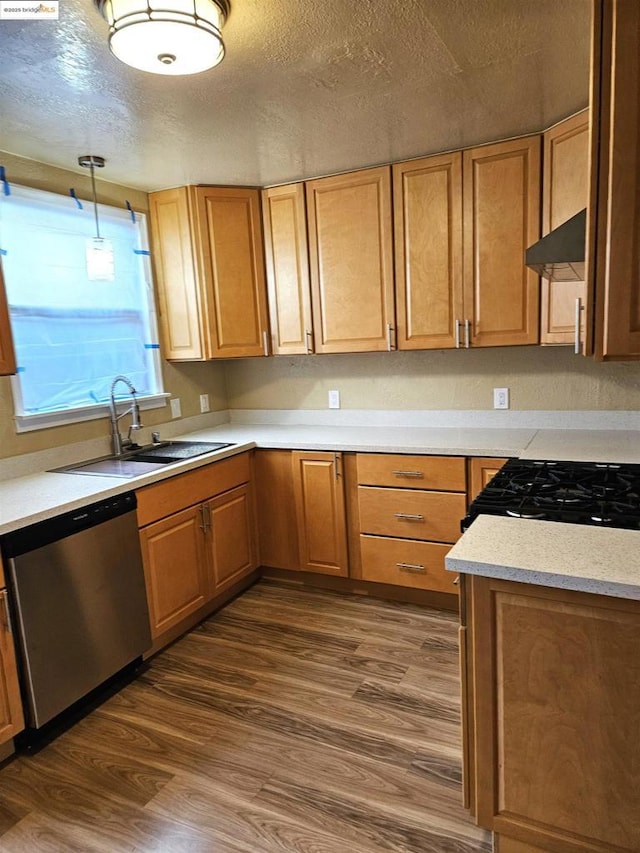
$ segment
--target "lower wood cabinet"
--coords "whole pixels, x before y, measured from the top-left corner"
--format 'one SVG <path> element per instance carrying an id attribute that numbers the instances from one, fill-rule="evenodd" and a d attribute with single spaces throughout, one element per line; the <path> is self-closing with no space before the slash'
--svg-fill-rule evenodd
<path id="1" fill-rule="evenodd" d="M 360 576 L 364 580 L 451 594 L 457 594 L 454 575 L 446 571 L 444 561 L 450 547 L 460 536 L 460 522 L 466 511 L 466 466 L 464 457 L 425 456 L 390 454 L 357 454 L 357 497 L 360 537 Z"/>
<path id="2" fill-rule="evenodd" d="M 469 793 L 478 824 L 496 834 L 497 850 L 503 853 L 622 853 L 640 850 L 640 740 L 638 736 L 640 700 L 640 602 L 623 599 L 479 577 L 465 577 L 464 625 L 467 645 L 463 670 L 466 777 L 473 780 Z"/>
<path id="3" fill-rule="evenodd" d="M 11 623 L 9 616 L 7 590 L 1 587 L 0 592 L 0 745 L 7 743 L 24 728 L 24 720 L 18 678 L 15 651 Z M 3 573 L 0 566 L 0 580 Z"/>
<path id="4" fill-rule="evenodd" d="M 299 566 L 300 570 L 347 577 L 348 573 L 348 558 L 346 516 L 341 453 L 323 452 L 304 452 L 292 451 L 293 479 L 299 549 Z"/>
<path id="5" fill-rule="evenodd" d="M 507 460 L 506 458 L 483 457 L 474 457 L 469 459 L 469 475 L 468 498 L 469 504 L 480 492 L 500 470 Z"/>
<path id="6" fill-rule="evenodd" d="M 160 638 L 180 626 L 185 630 L 189 627 L 188 617 L 201 615 L 207 604 L 239 583 L 258 566 L 257 554 L 254 503 L 249 455 L 241 454 L 145 488 L 137 492 L 141 544 L 154 644 Z"/>

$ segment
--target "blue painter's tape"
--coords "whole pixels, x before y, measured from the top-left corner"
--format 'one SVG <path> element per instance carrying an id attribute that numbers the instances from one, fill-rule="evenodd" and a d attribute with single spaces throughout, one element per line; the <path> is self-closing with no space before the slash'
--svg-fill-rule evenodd
<path id="1" fill-rule="evenodd" d="M 132 222 L 135 224 L 135 213 L 132 208 L 130 202 L 126 199 L 125 204 L 127 209 L 129 210 L 131 217 Z"/>
<path id="2" fill-rule="evenodd" d="M 0 165 L 0 181 L 3 185 L 3 192 L 5 196 L 9 196 L 11 194 L 10 187 L 9 183 L 6 177 L 5 167 Z"/>
<path id="3" fill-rule="evenodd" d="M 147 343 L 149 344 L 144 344 L 144 348 L 147 349 L 160 349 L 160 345 L 156 343 Z"/>
<path id="4" fill-rule="evenodd" d="M 151 254 L 150 250 L 134 249 L 134 254 L 148 256 Z"/>
<path id="5" fill-rule="evenodd" d="M 83 205 L 76 195 L 76 192 L 74 188 L 70 188 L 69 192 L 70 196 L 74 199 L 77 205 L 78 209 L 82 210 L 83 209 Z"/>
<path id="6" fill-rule="evenodd" d="M 19 366 L 16 369 L 16 373 L 21 373 L 26 371 L 26 368 Z"/>
<path id="7" fill-rule="evenodd" d="M 5 249 L 0 248 L 0 255 L 6 256 L 7 254 L 7 250 Z"/>

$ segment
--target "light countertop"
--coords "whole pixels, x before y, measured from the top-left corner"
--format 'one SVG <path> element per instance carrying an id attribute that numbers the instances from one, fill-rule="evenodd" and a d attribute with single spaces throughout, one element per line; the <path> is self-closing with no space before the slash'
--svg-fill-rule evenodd
<path id="1" fill-rule="evenodd" d="M 5 463 L 12 473 L 0 483 L 0 534 L 129 490 L 139 488 L 254 447 L 289 449 L 502 457 L 590 459 L 594 461 L 640 462 L 640 432 L 621 430 L 561 430 L 454 426 L 443 427 L 387 425 L 369 426 L 340 424 L 322 425 L 262 423 L 223 423 L 182 434 L 172 434 L 171 438 L 234 442 L 235 446 L 160 469 L 132 479 L 47 472 L 44 468 L 54 468 L 62 463 L 58 460 L 59 448 L 49 452 L 37 455 L 39 468 L 31 473 L 27 467 L 21 477 L 20 458 L 15 457 Z M 100 454 L 90 453 L 64 461 L 80 461 Z"/>
<path id="2" fill-rule="evenodd" d="M 480 515 L 445 557 L 446 567 L 449 571 L 624 598 L 640 600 L 640 533 L 637 531 L 525 519 Z"/>

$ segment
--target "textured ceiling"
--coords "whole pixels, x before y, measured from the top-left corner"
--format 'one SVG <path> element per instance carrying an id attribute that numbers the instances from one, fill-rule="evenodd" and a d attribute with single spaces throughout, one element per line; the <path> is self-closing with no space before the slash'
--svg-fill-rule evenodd
<path id="1" fill-rule="evenodd" d="M 227 53 L 222 65 L 198 76 L 175 78 L 148 75 L 121 64 L 108 50 L 106 25 L 89 0 L 60 0 L 60 21 L 0 21 L 0 149 L 76 171 L 78 154 L 93 153 L 108 159 L 100 178 L 147 190 L 190 183 L 225 183 L 266 185 L 387 162 L 535 131 L 588 105 L 590 0 L 255 0 L 231 0 L 231 13 L 223 32 Z"/>

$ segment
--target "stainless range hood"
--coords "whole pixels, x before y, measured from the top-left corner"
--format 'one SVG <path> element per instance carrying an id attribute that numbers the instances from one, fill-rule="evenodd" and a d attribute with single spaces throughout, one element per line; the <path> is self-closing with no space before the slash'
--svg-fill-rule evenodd
<path id="1" fill-rule="evenodd" d="M 586 208 L 553 230 L 525 251 L 525 264 L 543 277 L 553 281 L 583 281 L 585 277 L 586 213 Z"/>

